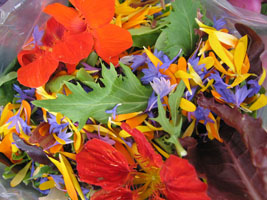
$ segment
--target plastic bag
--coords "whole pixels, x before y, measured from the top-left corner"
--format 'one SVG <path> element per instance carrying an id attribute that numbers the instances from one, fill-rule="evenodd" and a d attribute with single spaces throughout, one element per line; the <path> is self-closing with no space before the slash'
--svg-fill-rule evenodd
<path id="1" fill-rule="evenodd" d="M 42 25 L 46 21 L 49 16 L 44 13 L 42 13 L 42 9 L 48 4 L 55 2 L 63 3 L 67 4 L 68 0 L 0 0 L 0 62 L 0 76 L 4 71 L 5 69 L 11 61 L 15 58 L 17 54 L 20 50 L 22 46 L 30 36 L 35 25 Z"/>

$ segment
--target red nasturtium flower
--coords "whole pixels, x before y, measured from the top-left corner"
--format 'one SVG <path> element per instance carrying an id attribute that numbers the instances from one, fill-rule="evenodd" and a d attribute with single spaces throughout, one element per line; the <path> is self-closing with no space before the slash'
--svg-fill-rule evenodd
<path id="1" fill-rule="evenodd" d="M 136 143 L 139 154 L 136 158 L 142 170 L 138 172 L 129 164 L 123 154 L 110 145 L 98 139 L 94 139 L 87 142 L 83 150 L 77 154 L 77 169 L 81 180 L 90 184 L 101 186 L 103 189 L 93 195 L 93 200 L 104 199 L 126 199 L 138 199 L 142 200 L 148 198 L 156 199 L 160 200 L 165 198 L 169 200 L 206 200 L 210 199 L 206 193 L 207 185 L 199 180 L 193 166 L 186 160 L 173 155 L 171 155 L 164 163 L 159 154 L 156 153 L 151 145 L 142 133 L 136 129 L 131 129 L 126 123 L 122 123 L 121 128 L 123 129 L 133 136 Z M 139 177 L 143 177 L 142 181 Z"/>
<path id="2" fill-rule="evenodd" d="M 29 87 L 37 87 L 41 86 L 47 82 L 52 74 L 57 68 L 60 61 L 67 63 L 68 72 L 71 72 L 74 68 L 72 66 L 78 63 L 82 58 L 87 57 L 90 52 L 92 48 L 92 42 L 87 39 L 87 33 L 69 34 L 66 29 L 53 18 L 52 18 L 47 21 L 45 32 L 42 38 L 42 45 L 35 45 L 34 49 L 30 50 L 22 50 L 18 55 L 18 60 L 22 67 L 18 71 L 18 81 L 22 84 Z M 60 56 L 64 54 L 64 57 Z M 65 47 L 63 48 L 63 44 Z"/>
<path id="3" fill-rule="evenodd" d="M 29 87 L 38 87 L 44 85 L 49 79 L 52 74 L 57 68 L 60 62 L 65 63 L 69 71 L 73 70 L 80 60 L 87 57 L 93 49 L 95 50 L 102 59 L 109 63 L 117 64 L 119 54 L 132 46 L 132 39 L 130 34 L 128 31 L 110 23 L 114 14 L 115 4 L 114 0 L 103 0 L 100 5 L 98 1 L 90 0 L 71 0 L 71 2 L 77 9 L 72 8 L 56 3 L 47 6 L 44 11 L 54 17 L 47 22 L 47 24 L 41 45 L 35 45 L 34 49 L 21 51 L 18 55 L 18 60 L 22 67 L 18 71 L 18 81 L 22 84 Z"/>

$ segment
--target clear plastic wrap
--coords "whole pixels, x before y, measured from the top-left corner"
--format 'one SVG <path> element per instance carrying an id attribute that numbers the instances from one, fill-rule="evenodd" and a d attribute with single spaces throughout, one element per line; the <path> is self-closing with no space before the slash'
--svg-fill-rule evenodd
<path id="1" fill-rule="evenodd" d="M 33 29 L 36 24 L 40 25 L 44 23 L 47 19 L 49 15 L 42 13 L 42 9 L 48 4 L 54 2 L 67 3 L 67 0 L 1 0 L 0 3 L 0 65 L 0 76 L 8 65 L 16 56 L 18 52 L 22 46 L 31 34 Z"/>

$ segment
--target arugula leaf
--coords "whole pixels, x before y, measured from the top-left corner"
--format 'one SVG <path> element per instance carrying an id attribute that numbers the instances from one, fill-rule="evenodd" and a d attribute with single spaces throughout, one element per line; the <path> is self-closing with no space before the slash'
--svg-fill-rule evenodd
<path id="1" fill-rule="evenodd" d="M 181 81 L 177 87 L 174 93 L 171 94 L 170 93 L 168 102 L 170 106 L 170 111 L 172 119 L 173 124 L 176 126 L 179 120 L 179 116 L 178 109 L 180 105 L 180 101 L 183 95 L 184 95 L 185 85 L 183 81 Z"/>
<path id="2" fill-rule="evenodd" d="M 98 83 L 88 81 L 87 83 L 93 90 L 92 92 L 86 93 L 80 84 L 76 85 L 66 82 L 66 85 L 73 94 L 66 96 L 59 93 L 57 99 L 50 100 L 34 101 L 32 103 L 37 106 L 45 108 L 53 112 L 59 112 L 68 117 L 75 122 L 79 122 L 79 128 L 81 129 L 84 125 L 89 117 L 91 117 L 102 123 L 106 123 L 110 114 L 108 114 L 104 111 L 111 109 L 118 104 L 121 103 L 117 110 L 118 114 L 135 112 L 144 110 L 147 106 L 147 102 L 153 90 L 144 86 L 143 86 L 128 66 L 121 64 L 125 76 L 120 76 L 119 77 L 113 65 L 111 65 L 109 70 L 102 64 L 102 79 L 100 79 L 104 85 L 102 88 Z"/>
<path id="3" fill-rule="evenodd" d="M 200 6 L 199 1 L 195 0 L 177 0 L 172 3 L 173 10 L 172 11 L 168 18 L 170 23 L 167 28 L 163 30 L 161 34 L 165 34 L 167 37 L 167 42 L 165 48 L 160 50 L 164 51 L 170 58 L 174 58 L 178 53 L 181 48 L 184 51 L 181 53 L 188 57 L 193 51 L 198 38 L 195 34 L 194 29 L 199 28 L 194 19 L 197 17 L 197 10 Z M 160 36 L 159 39 L 163 39 Z"/>
<path id="4" fill-rule="evenodd" d="M 181 145 L 178 139 L 178 137 L 180 137 L 182 125 L 182 119 L 183 118 L 179 117 L 178 123 L 174 125 L 166 116 L 166 112 L 164 109 L 159 96 L 158 97 L 158 102 L 157 100 L 158 106 L 158 117 L 156 118 L 151 119 L 155 121 L 156 121 L 162 126 L 163 130 L 169 133 L 169 138 L 165 137 L 161 138 L 167 142 L 173 144 L 174 144 L 177 152 L 180 156 L 185 156 L 186 154 L 186 152 Z M 176 114 L 178 115 L 178 110 Z"/>

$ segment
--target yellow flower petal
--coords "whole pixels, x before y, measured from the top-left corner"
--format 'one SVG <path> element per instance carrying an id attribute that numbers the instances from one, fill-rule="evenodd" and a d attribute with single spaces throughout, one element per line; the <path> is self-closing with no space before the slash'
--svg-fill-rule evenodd
<path id="1" fill-rule="evenodd" d="M 66 144 L 66 142 L 60 138 L 54 133 L 52 134 L 56 141 L 60 143 L 61 144 Z"/>
<path id="2" fill-rule="evenodd" d="M 44 182 L 39 185 L 39 189 L 41 190 L 45 190 L 50 189 L 55 187 L 55 181 L 54 180 L 51 180 Z"/>
<path id="3" fill-rule="evenodd" d="M 241 74 L 241 70 L 243 65 L 246 54 L 247 46 L 248 38 L 247 40 L 247 35 L 246 35 L 239 39 L 239 40 L 235 49 L 234 54 L 234 62 L 236 70 L 237 75 L 238 74 Z"/>
<path id="4" fill-rule="evenodd" d="M 205 64 L 206 69 L 210 69 L 213 65 L 214 66 L 215 61 L 214 60 L 213 58 L 209 56 L 210 57 L 208 57 L 201 59 L 200 60 L 198 64 L 198 65 Z"/>
<path id="5" fill-rule="evenodd" d="M 217 37 L 214 33 L 210 33 L 209 36 L 209 41 L 210 45 L 213 50 L 217 55 L 233 72 L 235 72 L 235 68 L 233 63 L 226 54 L 225 51 L 227 51 L 220 43 Z"/>
<path id="6" fill-rule="evenodd" d="M 205 28 L 200 28 L 200 30 L 205 32 L 210 35 L 212 34 L 217 35 L 215 36 L 219 39 L 217 40 L 223 43 L 232 47 L 235 47 L 238 41 L 238 39 L 234 36 L 230 34 L 223 32 L 209 29 Z"/>
<path id="7" fill-rule="evenodd" d="M 192 64 L 188 63 L 188 65 L 189 71 L 191 76 L 192 74 L 194 82 L 198 84 L 199 86 L 203 87 L 202 80 L 200 76 L 196 73 L 194 69 L 191 65 Z"/>
<path id="8" fill-rule="evenodd" d="M 259 109 L 267 105 L 267 96 L 263 94 L 261 94 L 259 98 L 249 107 L 249 110 L 254 111 Z"/>
<path id="9" fill-rule="evenodd" d="M 76 177 L 68 160 L 61 154 L 59 154 L 59 156 L 61 163 L 65 164 L 62 166 L 65 166 L 68 173 L 70 177 L 75 188 L 82 200 L 85 200 L 85 198 L 80 186 L 78 181 Z"/>
<path id="10" fill-rule="evenodd" d="M 32 161 L 31 161 L 27 163 L 25 167 L 20 170 L 15 176 L 10 183 L 10 186 L 13 187 L 14 187 L 21 183 L 22 181 L 25 177 L 31 165 Z"/>
<path id="11" fill-rule="evenodd" d="M 195 126 L 195 121 L 197 120 L 192 120 L 192 121 L 189 126 L 188 126 L 186 130 L 183 134 L 182 138 L 189 137 L 191 136 L 194 130 Z"/>
<path id="12" fill-rule="evenodd" d="M 249 73 L 241 75 L 240 75 L 236 77 L 233 83 L 229 86 L 227 87 L 230 88 L 234 87 L 239 84 L 245 80 L 250 76 L 253 74 L 247 74 Z"/>
<path id="13" fill-rule="evenodd" d="M 262 85 L 266 77 L 266 72 L 265 68 L 263 68 L 263 72 L 258 82 L 259 85 Z"/>
<path id="14" fill-rule="evenodd" d="M 152 144 L 160 154 L 166 158 L 169 158 L 170 155 L 167 153 L 157 145 L 153 142 L 152 143 Z"/>
<path id="15" fill-rule="evenodd" d="M 196 106 L 191 102 L 184 98 L 181 98 L 180 106 L 181 108 L 182 109 L 189 112 L 194 112 L 196 110 Z"/>
<path id="16" fill-rule="evenodd" d="M 145 52 L 149 58 L 156 68 L 159 66 L 161 66 L 163 64 L 160 59 L 159 59 L 150 51 L 146 48 L 144 47 Z"/>
<path id="17" fill-rule="evenodd" d="M 60 172 L 63 176 L 64 181 L 68 194 L 72 200 L 78 200 L 78 197 L 74 186 L 71 178 L 66 167 L 62 162 L 61 160 L 60 162 L 55 159 L 51 157 L 48 157 L 51 161 L 52 162 L 54 163 Z M 62 158 L 60 159 L 62 160 Z"/>

